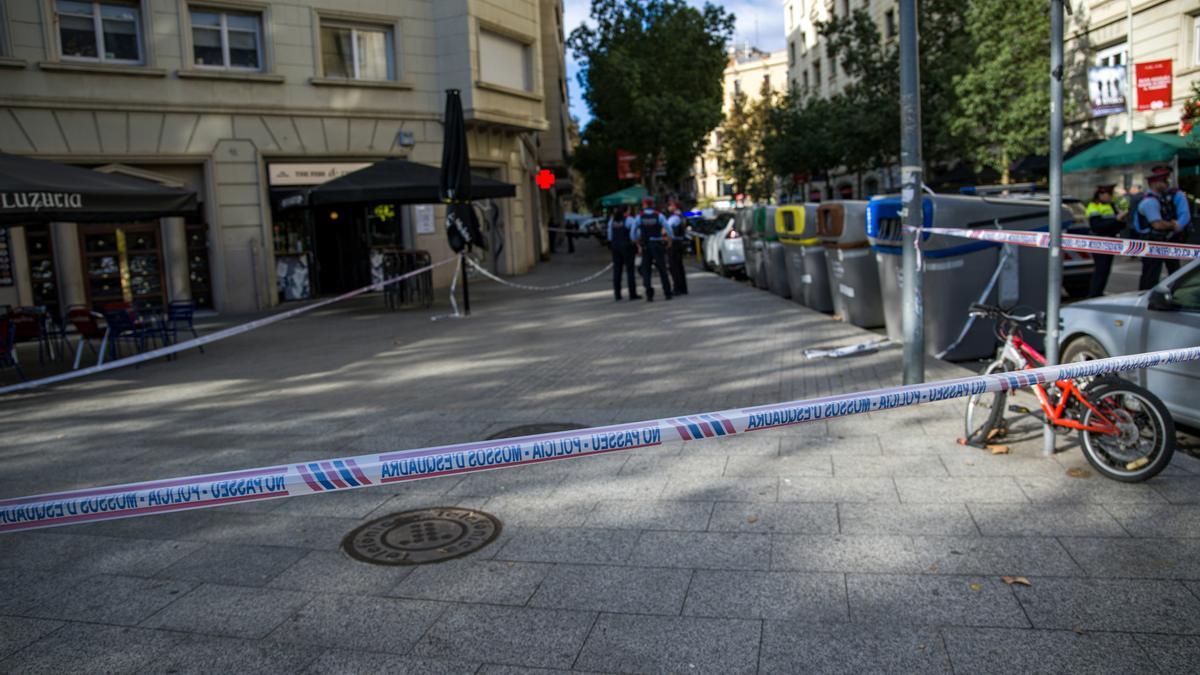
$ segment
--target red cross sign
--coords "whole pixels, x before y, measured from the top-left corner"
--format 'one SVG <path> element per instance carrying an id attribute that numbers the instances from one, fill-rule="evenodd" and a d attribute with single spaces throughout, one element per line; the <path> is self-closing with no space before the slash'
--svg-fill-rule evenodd
<path id="1" fill-rule="evenodd" d="M 542 169 L 537 175 L 535 179 L 537 185 L 543 190 L 548 190 L 552 188 L 556 181 L 556 177 L 552 171 L 548 169 Z"/>

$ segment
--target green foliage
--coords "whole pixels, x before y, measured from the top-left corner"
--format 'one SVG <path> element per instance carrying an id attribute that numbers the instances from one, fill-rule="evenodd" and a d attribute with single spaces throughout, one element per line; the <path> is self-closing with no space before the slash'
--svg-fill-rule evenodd
<path id="1" fill-rule="evenodd" d="M 722 121 L 722 76 L 726 63 L 726 44 L 733 34 L 733 17 L 721 7 L 707 4 L 697 10 L 680 0 L 592 0 L 591 17 L 595 27 L 581 26 L 572 31 L 567 43 L 580 63 L 579 79 L 584 99 L 596 121 L 604 123 L 603 135 L 610 146 L 637 153 L 643 160 L 642 176 L 648 176 L 653 187 L 654 167 L 661 161 L 666 167 L 668 179 L 675 180 L 683 176 L 704 147 L 706 136 Z M 598 178 L 581 168 L 589 182 Z"/>
<path id="2" fill-rule="evenodd" d="M 768 118 L 775 106 L 774 97 L 769 87 L 764 86 L 761 97 L 755 101 L 751 101 L 741 92 L 736 93 L 720 130 L 722 140 L 718 153 L 721 163 L 721 171 L 726 180 L 734 185 L 736 193 L 749 195 L 756 200 L 764 200 L 772 195 L 775 175 L 766 155 Z"/>
<path id="3" fill-rule="evenodd" d="M 1044 3 L 1025 0 L 1018 2 L 1007 0 L 973 0 L 967 6 L 965 14 L 965 31 L 973 47 L 972 67 L 953 79 L 953 88 L 962 112 L 950 120 L 950 131 L 956 135 L 975 139 L 966 150 L 976 164 L 1005 173 L 1010 161 L 1029 154 L 1044 153 L 1048 150 L 1049 72 L 1049 17 Z"/>
<path id="4" fill-rule="evenodd" d="M 598 119 L 592 121 L 583 131 L 580 136 L 580 142 L 573 151 L 572 166 L 584 176 L 583 184 L 585 204 L 595 205 L 601 197 L 628 186 L 632 181 L 619 181 L 617 177 L 616 147 L 607 136 L 604 122 Z"/>

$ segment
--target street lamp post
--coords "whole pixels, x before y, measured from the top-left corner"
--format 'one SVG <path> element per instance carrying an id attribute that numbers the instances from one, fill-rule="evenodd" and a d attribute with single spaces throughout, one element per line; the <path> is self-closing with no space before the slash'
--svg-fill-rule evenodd
<path id="1" fill-rule="evenodd" d="M 1062 258 L 1061 254 L 1062 232 L 1063 95 L 1063 50 L 1064 16 L 1063 0 L 1051 0 L 1051 26 L 1050 45 L 1051 51 L 1049 167 L 1049 223 L 1048 280 L 1046 314 L 1046 365 L 1057 365 L 1059 357 L 1059 313 L 1062 283 Z M 1052 428 L 1048 424 L 1044 429 L 1044 454 L 1049 455 L 1055 451 L 1055 436 Z"/>
<path id="2" fill-rule="evenodd" d="M 923 311 L 921 293 L 922 281 L 916 247 L 923 218 L 921 205 L 923 181 L 919 78 L 919 50 L 916 0 L 899 0 L 900 28 L 900 75 L 902 135 L 901 142 L 901 175 L 903 235 L 902 244 L 902 330 L 904 338 L 904 384 L 916 384 L 924 381 L 925 344 Z"/>

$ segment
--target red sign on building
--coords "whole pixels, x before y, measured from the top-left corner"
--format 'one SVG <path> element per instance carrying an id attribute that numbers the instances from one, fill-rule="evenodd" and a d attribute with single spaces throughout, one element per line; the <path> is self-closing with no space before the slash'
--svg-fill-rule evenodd
<path id="1" fill-rule="evenodd" d="M 539 188 L 543 190 L 549 190 L 556 184 L 556 177 L 553 172 L 548 169 L 543 169 L 535 176 L 535 181 Z"/>
<path id="2" fill-rule="evenodd" d="M 1137 111 L 1143 111 L 1165 109 L 1171 107 L 1172 95 L 1172 63 L 1170 59 L 1135 64 L 1135 72 L 1137 95 Z"/>
<path id="3" fill-rule="evenodd" d="M 617 165 L 617 176 L 618 180 L 636 179 L 640 177 L 640 173 L 636 167 L 639 156 L 635 153 L 618 149 L 616 153 Z"/>

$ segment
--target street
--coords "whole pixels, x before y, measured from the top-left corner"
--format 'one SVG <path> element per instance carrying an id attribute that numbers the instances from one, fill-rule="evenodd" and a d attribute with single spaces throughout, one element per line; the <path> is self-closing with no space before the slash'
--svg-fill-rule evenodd
<path id="1" fill-rule="evenodd" d="M 960 446 L 963 400 L 731 437 L 359 490 L 0 536 L 0 672 L 524 672 L 534 668 L 596 672 L 1184 672 L 1200 660 L 1200 461 L 1180 454 L 1162 475 L 1144 484 L 1121 484 L 1095 476 L 1070 438 L 1053 458 L 1042 457 L 1040 429 L 1020 426 L 1008 455 Z M 434 309 L 388 312 L 378 297 L 361 298 L 160 362 L 9 397 L 0 410 L 0 497 L 504 437 L 530 425 L 590 426 L 842 393 L 899 384 L 899 349 L 839 360 L 805 360 L 804 348 L 850 345 L 874 335 L 755 289 L 692 268 L 689 295 L 666 302 L 613 302 L 608 277 L 550 293 L 524 292 L 473 279 L 471 318 L 430 322 L 448 311 L 443 290 Z M 357 561 L 339 550 L 345 535 L 375 518 L 414 509 L 453 506 L 483 510 L 503 524 L 497 538 L 466 557 L 430 565 L 384 566 Z M 572 256 L 560 255 L 520 281 L 542 286 L 582 277 L 608 262 L 592 241 Z M 962 376 L 969 370 L 930 359 L 929 380 Z M 221 327 L 249 318 L 222 315 Z"/>

